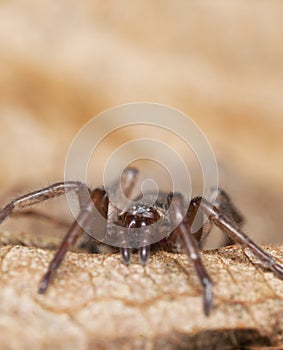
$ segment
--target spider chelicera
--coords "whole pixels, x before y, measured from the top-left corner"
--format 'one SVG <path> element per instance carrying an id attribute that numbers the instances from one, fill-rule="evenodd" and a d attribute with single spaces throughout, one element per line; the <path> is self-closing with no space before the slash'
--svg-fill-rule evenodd
<path id="1" fill-rule="evenodd" d="M 182 194 L 163 194 L 163 201 L 157 201 L 152 205 L 138 204 L 133 207 L 123 211 L 116 208 L 115 224 L 119 226 L 123 233 L 123 227 L 130 228 L 148 227 L 150 235 L 150 225 L 156 223 L 163 215 L 169 215 L 168 222 L 168 231 L 166 236 L 158 242 L 153 244 L 147 244 L 146 240 L 137 250 L 141 263 L 145 265 L 148 260 L 150 247 L 154 248 L 178 251 L 182 250 L 188 255 L 194 267 L 203 289 L 203 303 L 204 313 L 208 316 L 211 310 L 213 296 L 211 279 L 202 261 L 200 253 L 203 243 L 210 231 L 212 224 L 216 224 L 225 234 L 227 244 L 238 243 L 250 249 L 254 255 L 258 258 L 281 279 L 283 279 L 283 267 L 275 261 L 273 257 L 267 253 L 248 237 L 240 228 L 242 220 L 241 216 L 237 211 L 224 191 L 217 189 L 216 198 L 214 205 L 202 197 L 196 197 L 191 200 L 187 210 Z M 0 224 L 16 210 L 24 208 L 67 193 L 74 190 L 80 200 L 81 208 L 80 214 L 69 229 L 53 259 L 50 263 L 47 271 L 41 279 L 38 292 L 45 293 L 56 271 L 68 250 L 84 232 L 83 226 L 92 221 L 94 206 L 107 223 L 110 211 L 109 207 L 113 212 L 113 204 L 109 200 L 108 195 L 104 188 L 97 188 L 90 190 L 83 182 L 70 181 L 56 183 L 47 187 L 26 194 L 11 201 L 0 212 Z M 138 171 L 134 168 L 127 168 L 123 175 L 124 182 L 123 193 L 129 198 L 137 182 Z M 209 221 L 194 233 L 192 233 L 192 225 L 199 208 L 202 213 L 208 217 Z M 126 266 L 130 264 L 132 249 L 126 244 L 120 248 L 122 258 Z M 93 251 L 99 252 L 100 241 L 92 239 Z M 81 193 L 86 190 L 89 196 L 87 202 L 83 202 Z M 179 224 L 174 225 L 180 217 L 184 218 Z M 107 236 L 107 224 L 102 229 Z M 170 206 L 170 214 L 166 214 L 166 209 Z M 169 228 L 173 224 L 174 229 Z"/>

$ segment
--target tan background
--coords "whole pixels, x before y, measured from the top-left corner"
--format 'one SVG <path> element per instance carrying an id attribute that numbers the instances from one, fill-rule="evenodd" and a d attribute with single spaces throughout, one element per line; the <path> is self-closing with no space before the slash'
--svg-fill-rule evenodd
<path id="1" fill-rule="evenodd" d="M 63 1 L 54 3 L 31 1 L 1 2 L 0 11 L 0 203 L 4 204 L 7 197 L 33 189 L 63 178 L 65 156 L 72 138 L 83 124 L 99 112 L 119 104 L 136 101 L 147 101 L 163 103 L 179 109 L 194 119 L 204 131 L 212 146 L 219 162 L 220 183 L 231 195 L 245 214 L 247 231 L 263 243 L 282 242 L 281 228 L 283 199 L 282 193 L 283 73 L 283 4 L 278 1 L 173 1 L 137 2 Z"/>

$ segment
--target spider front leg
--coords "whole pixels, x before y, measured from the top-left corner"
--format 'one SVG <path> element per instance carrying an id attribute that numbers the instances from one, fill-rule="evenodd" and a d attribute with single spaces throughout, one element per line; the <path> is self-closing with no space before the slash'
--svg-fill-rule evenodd
<path id="1" fill-rule="evenodd" d="M 103 228 L 105 231 L 106 227 L 106 221 L 108 214 L 108 210 L 109 202 L 108 197 L 104 189 L 96 189 L 91 192 L 89 201 L 84 207 L 77 219 L 69 229 L 53 259 L 50 263 L 47 271 L 41 279 L 38 292 L 42 294 L 46 291 L 52 278 L 53 278 L 56 271 L 57 270 L 70 247 L 74 244 L 84 231 L 84 228 L 88 227 L 89 223 L 93 221 L 94 218 L 99 218 L 95 212 L 95 208 L 98 212 L 104 219 L 103 223 L 105 224 Z"/>
<path id="2" fill-rule="evenodd" d="M 232 221 L 226 216 L 215 206 L 203 198 L 197 197 L 192 200 L 191 204 L 195 210 L 201 209 L 208 217 L 210 221 L 211 221 L 229 236 L 233 241 L 242 245 L 250 249 L 256 257 L 257 257 L 269 268 L 280 278 L 283 279 L 283 266 L 277 263 L 272 256 L 267 253 L 261 248 L 251 239 L 242 231 L 237 227 L 233 221 Z"/>
<path id="3" fill-rule="evenodd" d="M 185 251 L 189 257 L 192 262 L 198 277 L 203 288 L 203 306 L 205 315 L 209 316 L 212 304 L 213 295 L 212 290 L 212 282 L 210 277 L 203 263 L 199 250 L 199 243 L 191 232 L 192 224 L 195 217 L 197 211 L 191 202 L 187 213 L 185 213 L 184 208 L 184 201 L 182 196 L 178 194 L 168 195 L 168 201 L 172 209 L 170 214 L 171 220 L 174 226 L 179 221 L 178 218 L 184 218 L 181 222 L 174 230 L 171 234 L 174 239 L 180 239 L 182 247 Z"/>
<path id="4" fill-rule="evenodd" d="M 63 195 L 68 192 L 73 191 L 77 192 L 81 205 L 86 193 L 88 194 L 89 190 L 86 185 L 80 182 L 71 181 L 69 182 L 62 182 L 56 183 L 47 187 L 34 191 L 26 194 L 13 200 L 4 207 L 0 212 L 0 224 L 16 210 L 19 209 L 23 209 L 29 206 L 36 205 L 34 204 L 40 203 L 49 199 Z"/>

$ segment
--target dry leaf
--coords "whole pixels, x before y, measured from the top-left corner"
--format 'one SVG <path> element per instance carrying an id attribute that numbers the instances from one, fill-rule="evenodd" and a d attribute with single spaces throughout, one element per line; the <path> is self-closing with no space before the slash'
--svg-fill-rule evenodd
<path id="1" fill-rule="evenodd" d="M 214 282 L 214 301 L 211 317 L 205 317 L 202 310 L 202 292 L 197 278 L 190 263 L 185 255 L 162 252 L 153 252 L 147 267 L 140 266 L 135 255 L 132 263 L 128 268 L 123 264 L 118 254 L 96 255 L 69 251 L 46 295 L 38 295 L 37 290 L 39 281 L 54 253 L 52 250 L 16 245 L 7 245 L 0 248 L 1 257 L 0 322 L 0 339 L 1 349 L 123 349 L 229 349 L 256 348 L 279 345 L 282 341 L 283 323 L 283 282 L 272 273 L 266 270 L 248 254 L 235 245 L 214 251 L 203 251 L 204 262 Z M 265 248 L 279 260 L 283 261 L 283 246 Z"/>

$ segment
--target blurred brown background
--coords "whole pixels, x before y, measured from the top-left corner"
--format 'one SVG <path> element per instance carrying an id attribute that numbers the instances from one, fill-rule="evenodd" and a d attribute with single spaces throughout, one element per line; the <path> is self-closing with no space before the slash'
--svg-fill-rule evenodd
<path id="1" fill-rule="evenodd" d="M 283 209 L 282 176 L 283 88 L 283 3 L 278 1 L 168 1 L 140 2 L 66 1 L 54 2 L 29 0 L 14 2 L 2 1 L 0 5 L 0 202 L 2 206 L 8 197 L 63 179 L 65 158 L 70 142 L 82 125 L 98 113 L 117 105 L 135 101 L 146 101 L 162 103 L 181 110 L 196 121 L 208 138 L 216 154 L 219 163 L 220 183 L 231 195 L 246 217 L 246 230 L 261 243 L 283 242 L 281 224 Z"/>

